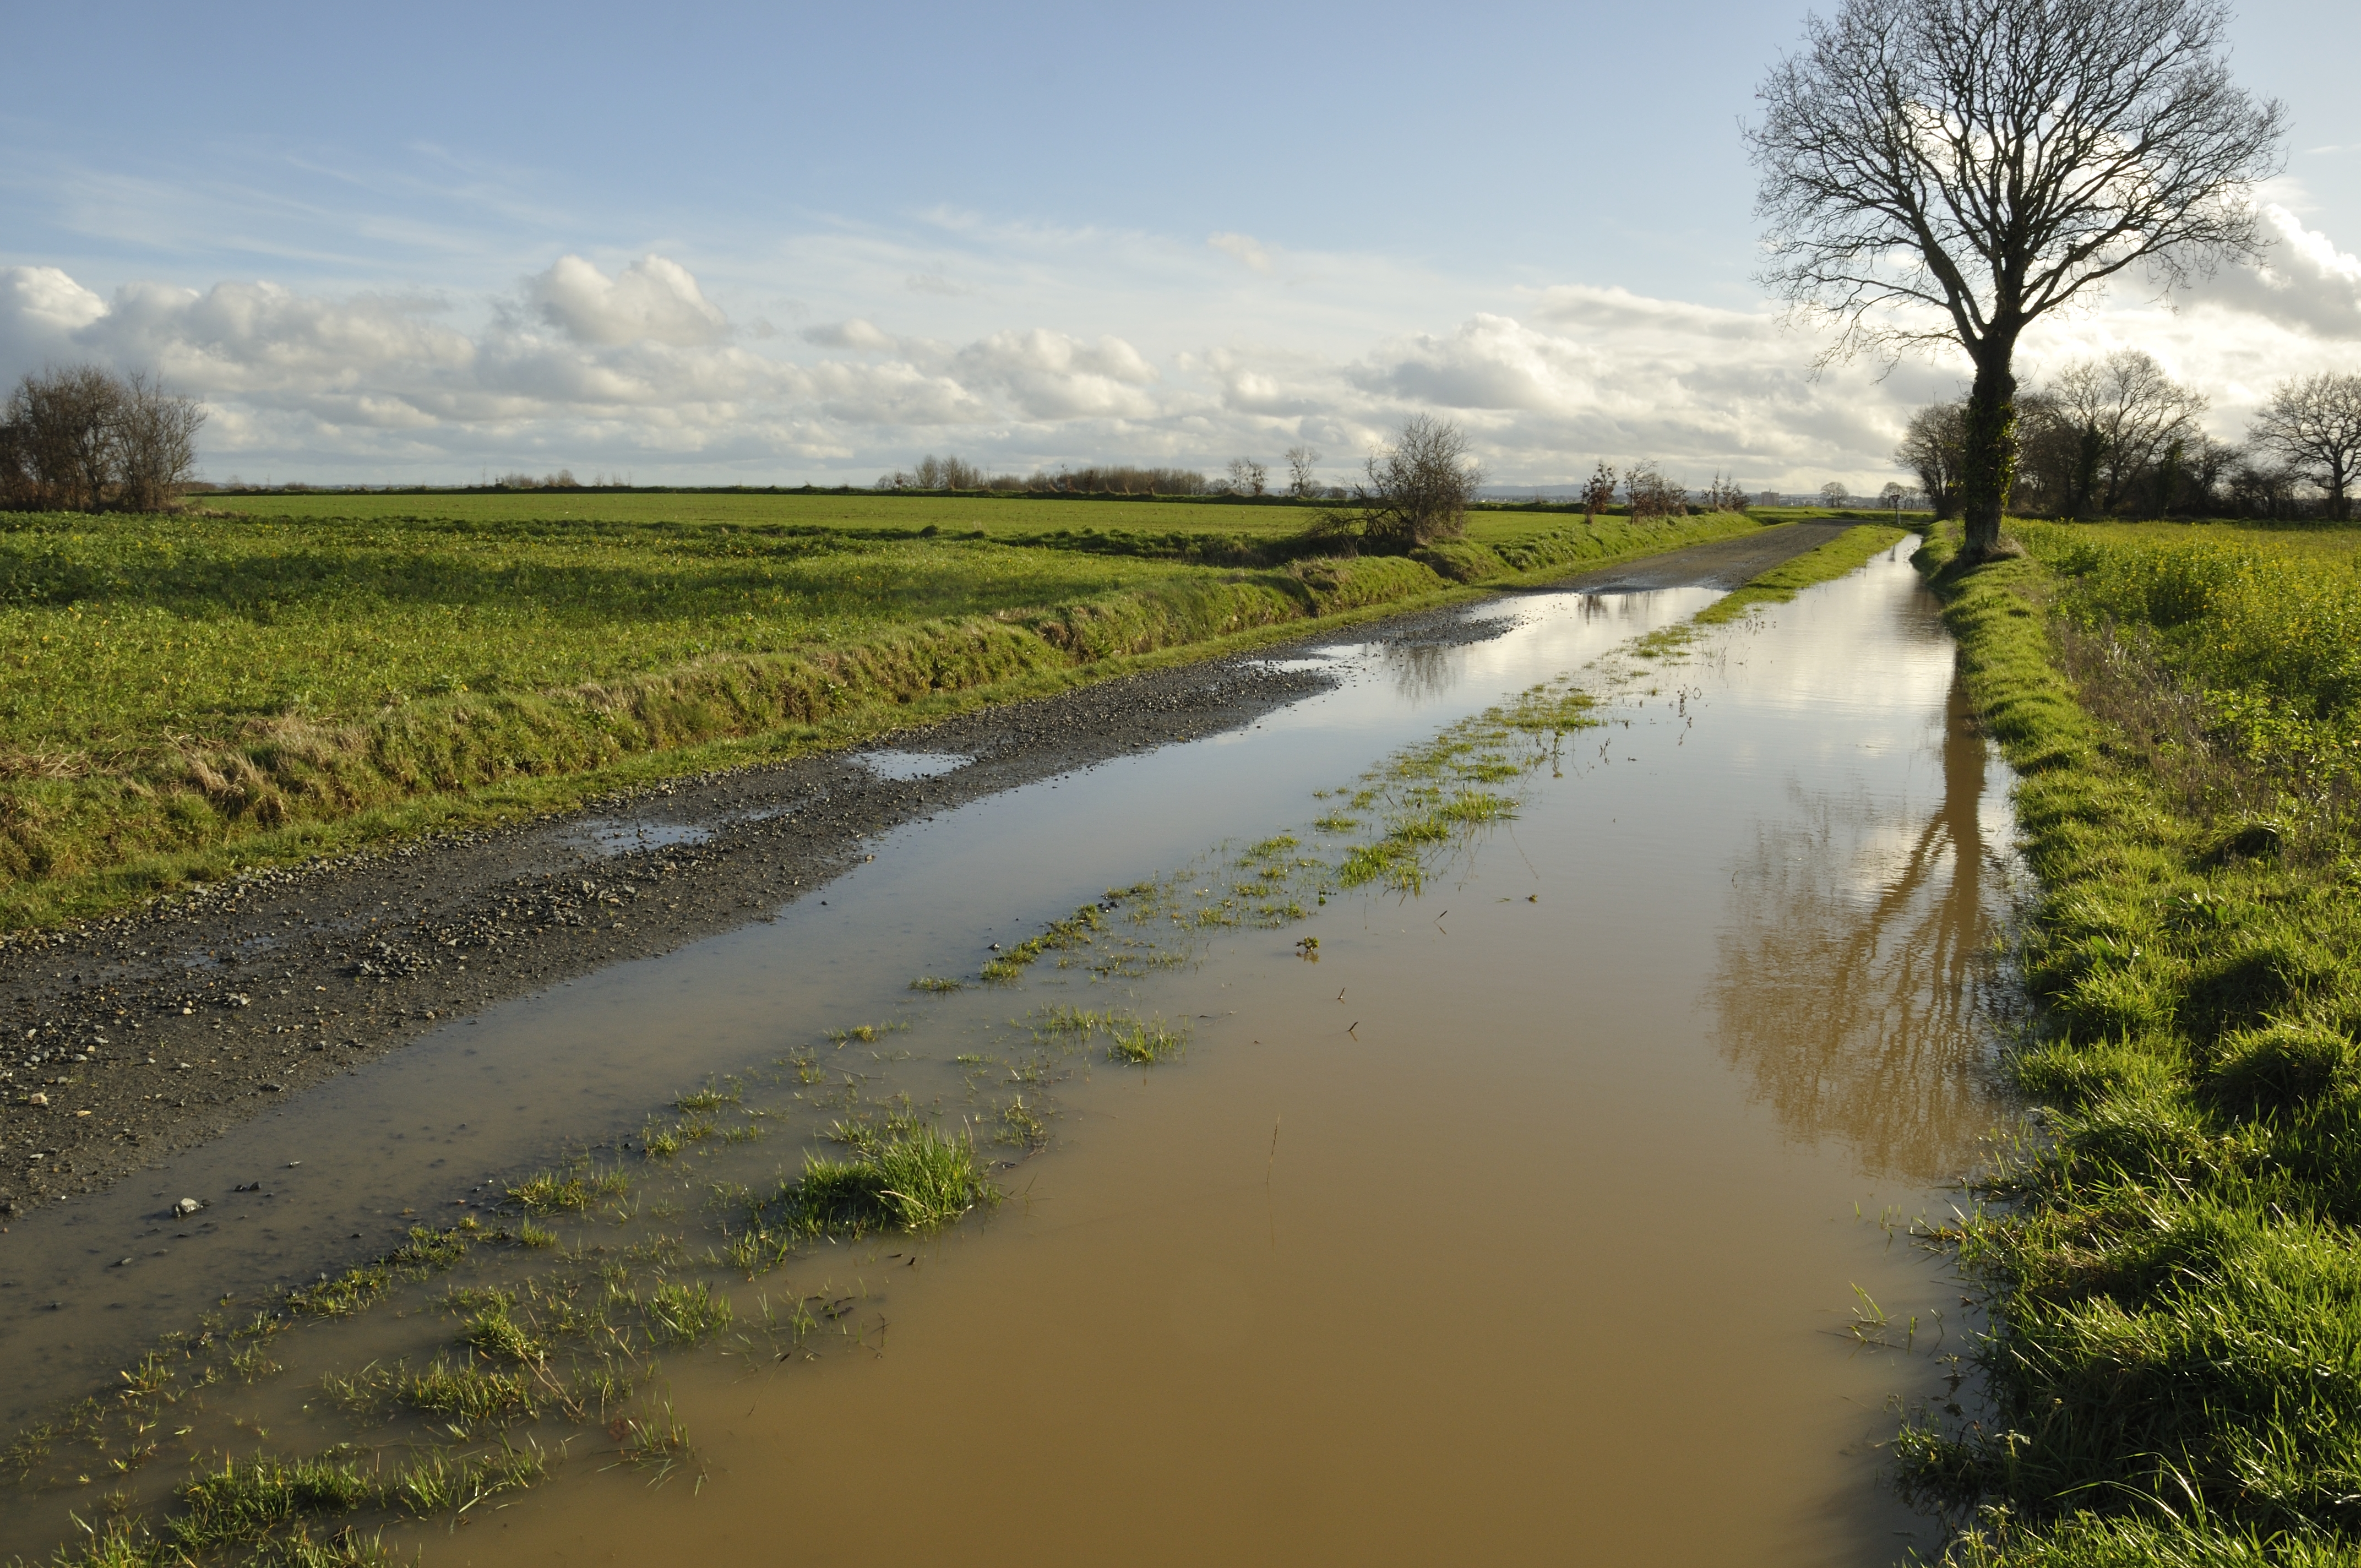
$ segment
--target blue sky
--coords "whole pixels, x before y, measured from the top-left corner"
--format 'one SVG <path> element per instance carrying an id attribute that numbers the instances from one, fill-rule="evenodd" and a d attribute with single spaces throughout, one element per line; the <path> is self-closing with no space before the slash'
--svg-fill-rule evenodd
<path id="1" fill-rule="evenodd" d="M 1816 342 L 1782 327 L 1756 288 L 1752 182 L 1738 135 L 1757 80 L 1801 29 L 1802 5 L 1127 6 L 139 6 L 83 4 L 16 7 L 0 116 L 0 374 L 80 356 L 155 369 L 208 400 L 207 473 L 329 481 L 459 480 L 511 468 L 627 472 L 644 482 L 862 481 L 932 450 L 1018 469 L 1112 457 L 1209 466 L 1309 442 L 1338 477 L 1407 411 L 1459 418 L 1504 482 L 1557 483 L 1606 460 L 1656 459 L 1697 483 L 1721 468 L 1749 485 L 1882 484 L 1900 419 L 1959 378 L 1946 363 L 1807 374 Z M 2265 192 L 2280 245 L 2267 274 L 2220 278 L 2169 313 L 2131 295 L 2029 345 L 2033 367 L 2136 343 L 2207 391 L 2224 435 L 2280 375 L 2361 363 L 2361 120 L 2348 106 L 2361 6 L 2281 2 L 2241 6 L 2235 64 L 2246 86 L 2289 101 L 2294 126 L 2288 174 Z"/>

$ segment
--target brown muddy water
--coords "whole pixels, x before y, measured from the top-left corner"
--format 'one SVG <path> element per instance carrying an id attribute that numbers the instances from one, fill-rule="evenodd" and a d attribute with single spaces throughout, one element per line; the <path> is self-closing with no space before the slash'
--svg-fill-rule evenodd
<path id="1" fill-rule="evenodd" d="M 343 1450 L 370 1464 L 509 1442 L 546 1456 L 548 1480 L 384 1535 L 430 1563 L 1446 1561 L 1887 1563 L 1941 1538 L 1881 1486 L 1881 1447 L 1907 1403 L 1949 1398 L 1974 1326 L 1942 1261 L 1908 1240 L 2007 1112 L 1988 1088 L 1998 944 L 2012 899 L 2004 773 L 1970 725 L 1934 608 L 1898 554 L 1660 660 L 1631 649 L 1713 595 L 1546 596 L 1477 609 L 1453 638 L 1328 651 L 1338 685 L 1256 724 L 983 801 L 884 837 L 855 873 L 738 933 L 482 1014 L 47 1225 L 17 1228 L 0 1315 L 12 1425 L 107 1384 L 164 1332 L 241 1322 L 286 1286 L 381 1251 L 412 1223 L 516 1225 L 498 1193 L 529 1164 L 579 1148 L 630 1192 L 544 1219 L 555 1248 L 479 1244 L 457 1268 L 397 1283 L 370 1310 L 222 1343 L 213 1383 L 192 1371 L 88 1444 L 61 1434 L 0 1508 L 0 1551 L 41 1555 L 108 1507 L 170 1514 L 170 1488 L 224 1456 Z M 775 1188 L 830 1121 L 904 1113 L 973 1138 L 1006 1199 L 942 1234 L 805 1244 L 751 1277 L 721 1255 L 746 1222 L 732 1192 Z M 488 1289 L 562 1294 L 570 1279 L 620 1303 L 630 1393 L 533 1421 L 342 1409 L 323 1378 L 445 1355 Z M 1419 858 L 1352 889 L 1336 868 L 1474 776 L 1515 811 L 1412 842 Z M 1594 728 L 1504 729 L 1483 711 L 1562 676 L 1598 696 Z M 665 1343 L 641 1306 L 686 1283 L 726 1296 L 732 1321 L 702 1344 Z M 1166 1060 L 1133 1067 L 1061 1008 L 1142 1020 L 1186 1044 Z M 1008 984 L 975 984 L 978 968 L 1085 905 L 1095 913 Z"/>

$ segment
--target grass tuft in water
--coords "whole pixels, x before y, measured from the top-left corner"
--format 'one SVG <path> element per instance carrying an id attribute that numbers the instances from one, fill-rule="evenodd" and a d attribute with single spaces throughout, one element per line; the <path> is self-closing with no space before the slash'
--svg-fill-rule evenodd
<path id="1" fill-rule="evenodd" d="M 630 1187 L 629 1178 L 618 1169 L 596 1170 L 581 1163 L 560 1170 L 543 1171 L 506 1190 L 506 1197 L 531 1213 L 540 1214 L 561 1211 L 585 1212 L 596 1203 L 628 1197 Z"/>
<path id="2" fill-rule="evenodd" d="M 1049 1130 L 1044 1118 L 1034 1107 L 1028 1106 L 1020 1095 L 1000 1112 L 998 1142 L 1027 1151 L 1036 1151 L 1046 1146 L 1049 1140 Z"/>
<path id="3" fill-rule="evenodd" d="M 642 1304 L 652 1338 L 662 1344 L 688 1345 L 706 1340 L 730 1327 L 734 1313 L 728 1297 L 717 1294 L 707 1282 L 675 1282 L 657 1284 Z"/>
<path id="4" fill-rule="evenodd" d="M 740 1103 L 742 1099 L 742 1086 L 733 1081 L 725 1081 L 718 1084 L 709 1082 L 705 1087 L 679 1097 L 674 1102 L 675 1110 L 685 1115 L 711 1113 L 723 1107 Z"/>
<path id="5" fill-rule="evenodd" d="M 609 1430 L 619 1442 L 619 1453 L 624 1462 L 652 1472 L 651 1486 L 669 1478 L 694 1455 L 685 1429 L 676 1419 L 670 1401 L 654 1401 L 614 1422 Z"/>
<path id="6" fill-rule="evenodd" d="M 538 1412 L 533 1382 L 523 1374 L 438 1356 L 423 1370 L 413 1370 L 404 1363 L 388 1366 L 373 1363 L 348 1377 L 330 1375 L 322 1380 L 323 1390 L 337 1404 L 356 1411 L 380 1411 L 392 1405 L 471 1427 L 533 1418 Z"/>
<path id="7" fill-rule="evenodd" d="M 178 1498 L 184 1511 L 164 1521 L 162 1545 L 181 1554 L 214 1553 L 269 1540 L 276 1531 L 304 1519 L 372 1509 L 425 1516 L 461 1509 L 490 1496 L 532 1486 L 544 1477 L 546 1469 L 538 1452 L 505 1445 L 484 1453 L 455 1458 L 434 1451 L 410 1466 L 388 1472 L 364 1471 L 356 1461 L 331 1458 L 285 1459 L 265 1455 L 243 1463 L 233 1457 L 179 1488 Z"/>
<path id="8" fill-rule="evenodd" d="M 1137 1065 L 1152 1065 L 1176 1057 L 1186 1047 L 1186 1031 L 1159 1020 L 1134 1019 L 1109 1024 L 1107 1053 L 1109 1059 Z"/>
<path id="9" fill-rule="evenodd" d="M 983 966 L 980 977 L 994 983 L 1013 983 L 1031 965 L 1046 953 L 1089 946 L 1094 934 L 1105 931 L 1106 925 L 1102 906 L 1095 903 L 1081 906 L 1069 917 L 1051 923 L 1042 933 L 1009 949 Z"/>
<path id="10" fill-rule="evenodd" d="M 950 1223 L 974 1208 L 996 1201 L 1000 1192 L 983 1175 L 971 1138 L 947 1136 L 930 1126 L 883 1136 L 848 1160 L 807 1155 L 801 1176 L 783 1185 L 769 1208 L 788 1230 L 808 1235 L 860 1235 L 880 1231 L 921 1232 Z"/>

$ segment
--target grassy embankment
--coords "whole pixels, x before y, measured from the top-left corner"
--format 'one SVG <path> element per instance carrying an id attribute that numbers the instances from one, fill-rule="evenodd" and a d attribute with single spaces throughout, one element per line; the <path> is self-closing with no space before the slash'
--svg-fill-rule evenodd
<path id="1" fill-rule="evenodd" d="M 2017 818 L 2043 893 L 2025 937 L 2024 970 L 2040 1014 L 2008 1061 L 2042 1128 L 1987 1174 L 1993 1206 L 1954 1235 L 1967 1267 L 1988 1285 L 1994 1330 L 1982 1357 L 1995 1412 L 1988 1424 L 1913 1427 L 1900 1445 L 1905 1485 L 1982 1510 L 1949 1560 L 1963 1565 L 2352 1563 L 2361 1548 L 2361 924 L 2355 793 L 2361 747 L 2361 531 L 2026 526 L 2029 558 L 1955 571 L 1945 544 L 1927 552 L 1979 711 L 2019 773 Z"/>
<path id="2" fill-rule="evenodd" d="M 1538 513 L 1481 513 L 1469 543 L 1428 560 L 1306 558 L 1285 543 L 1304 515 L 1286 508 L 994 501 L 983 532 L 958 533 L 960 503 L 927 498 L 553 496 L 252 498 L 244 520 L 19 515 L 0 521 L 0 928 L 36 927 L 115 909 L 185 883 L 429 829 L 555 809 L 632 783 L 823 748 L 975 707 L 1288 635 L 1307 624 L 1433 603 L 1480 582 L 1542 576 L 1757 528 L 1730 514 L 1651 523 Z M 694 500 L 689 520 L 664 520 L 654 502 Z M 456 517 L 391 514 L 445 502 Z M 356 516 L 293 515 L 305 505 Z"/>

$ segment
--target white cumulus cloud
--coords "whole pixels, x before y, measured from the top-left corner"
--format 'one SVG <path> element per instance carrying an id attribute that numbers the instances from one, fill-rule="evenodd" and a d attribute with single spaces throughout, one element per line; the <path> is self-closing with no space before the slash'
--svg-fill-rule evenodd
<path id="1" fill-rule="evenodd" d="M 1869 488 L 1895 475 L 1890 453 L 1912 408 L 1960 389 L 1964 366 L 1918 362 L 1809 370 L 1817 344 L 1785 328 L 1769 306 L 1734 310 L 1577 284 L 1496 292 L 1402 331 L 1429 292 L 1424 278 L 1323 256 L 1278 305 L 1220 283 L 1228 264 L 1191 250 L 1192 316 L 1128 294 L 1078 307 L 1047 285 L 1024 307 L 1014 272 L 950 307 L 900 287 L 920 259 L 876 246 L 869 289 L 839 291 L 833 319 L 800 331 L 738 333 L 708 288 L 679 262 L 652 254 L 612 273 L 566 254 L 504 295 L 456 301 L 369 293 L 335 297 L 263 281 L 131 282 L 104 296 L 56 267 L 0 268 L 0 377 L 76 358 L 151 372 L 209 402 L 208 470 L 324 480 L 455 479 L 482 467 L 632 469 L 643 479 L 865 479 L 932 449 L 1005 469 L 1118 458 L 1217 467 L 1231 457 L 1317 445 L 1339 479 L 1412 412 L 1456 419 L 1493 474 L 1514 485 L 1575 482 L 1598 460 L 1653 459 L 1693 483 L 1719 469 L 1751 488 L 1809 488 L 1831 477 Z M 2129 344 L 2147 349 L 2213 399 L 2216 433 L 2234 436 L 2273 382 L 2320 367 L 2361 368 L 2361 262 L 2283 209 L 2268 212 L 2280 238 L 2264 269 L 2223 272 L 2171 310 L 2139 302 L 2046 325 L 2025 345 L 2025 377 L 2037 380 L 2070 358 Z M 1243 262 L 1269 254 L 1246 236 L 1213 236 L 1213 248 Z M 1136 334 L 1039 324 L 1067 313 L 1082 321 L 1140 323 Z"/>
<path id="2" fill-rule="evenodd" d="M 583 344 L 605 345 L 646 342 L 691 346 L 719 342 L 729 334 L 729 324 L 721 311 L 708 300 L 686 268 L 653 254 L 631 264 L 611 280 L 581 257 L 567 255 L 530 280 L 527 293 L 544 319 Z"/>
<path id="3" fill-rule="evenodd" d="M 2327 235 L 2311 228 L 2285 206 L 2269 204 L 2261 209 L 2264 226 L 2272 242 L 2260 267 L 2226 267 L 2197 287 L 2195 298 L 2248 311 L 2267 319 L 2328 338 L 2361 337 L 2361 258 L 2339 248 Z"/>

